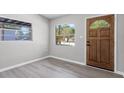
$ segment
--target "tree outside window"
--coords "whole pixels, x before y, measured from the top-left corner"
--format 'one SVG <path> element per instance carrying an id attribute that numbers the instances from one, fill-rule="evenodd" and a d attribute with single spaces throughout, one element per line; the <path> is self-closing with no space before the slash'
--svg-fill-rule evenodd
<path id="1" fill-rule="evenodd" d="M 59 24 L 61 25 L 56 25 L 55 29 L 56 31 L 56 45 L 60 45 L 69 46 L 75 46 L 75 25 L 73 24 Z"/>

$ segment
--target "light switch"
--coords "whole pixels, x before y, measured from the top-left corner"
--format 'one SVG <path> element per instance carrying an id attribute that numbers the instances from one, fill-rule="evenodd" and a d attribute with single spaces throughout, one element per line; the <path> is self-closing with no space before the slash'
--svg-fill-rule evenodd
<path id="1" fill-rule="evenodd" d="M 84 38 L 82 37 L 84 36 L 79 36 L 80 39 Z"/>

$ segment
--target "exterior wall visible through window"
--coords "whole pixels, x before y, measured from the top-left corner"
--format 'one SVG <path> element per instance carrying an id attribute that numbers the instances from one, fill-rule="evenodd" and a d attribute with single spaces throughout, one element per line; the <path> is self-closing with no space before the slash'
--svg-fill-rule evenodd
<path id="1" fill-rule="evenodd" d="M 0 17 L 0 41 L 8 41 L 23 40 L 32 40 L 32 27 L 30 23 L 19 21 L 6 18 L 4 18 Z"/>

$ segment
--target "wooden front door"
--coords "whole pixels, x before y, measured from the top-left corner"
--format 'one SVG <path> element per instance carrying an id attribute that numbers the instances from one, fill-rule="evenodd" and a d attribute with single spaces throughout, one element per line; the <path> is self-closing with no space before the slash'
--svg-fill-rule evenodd
<path id="1" fill-rule="evenodd" d="M 108 15 L 104 16 L 98 17 L 87 19 L 87 65 L 93 66 L 96 67 L 105 69 L 109 70 L 114 71 L 114 15 Z"/>

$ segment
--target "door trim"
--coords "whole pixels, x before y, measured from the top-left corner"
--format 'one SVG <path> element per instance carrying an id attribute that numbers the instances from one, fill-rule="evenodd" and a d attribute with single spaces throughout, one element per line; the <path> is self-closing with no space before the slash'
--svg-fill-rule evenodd
<path id="1" fill-rule="evenodd" d="M 114 71 L 113 72 L 117 73 L 117 14 L 113 14 L 114 16 Z M 99 15 L 93 16 L 85 17 L 85 44 L 84 42 L 85 46 L 85 65 L 90 66 L 88 65 L 87 64 L 87 47 L 86 45 L 87 41 L 86 43 L 87 39 L 87 19 L 89 19 L 97 17 L 106 16 L 110 14 L 99 14 L 101 15 L 97 14 Z M 98 68 L 101 69 L 103 68 Z M 95 68 L 97 68 L 96 66 Z M 108 69 L 108 71 L 109 71 L 109 70 Z"/>

